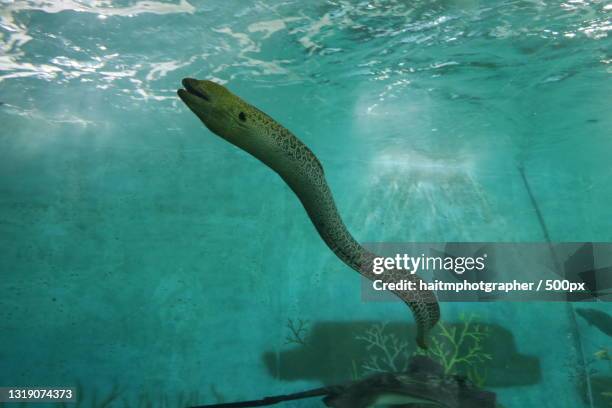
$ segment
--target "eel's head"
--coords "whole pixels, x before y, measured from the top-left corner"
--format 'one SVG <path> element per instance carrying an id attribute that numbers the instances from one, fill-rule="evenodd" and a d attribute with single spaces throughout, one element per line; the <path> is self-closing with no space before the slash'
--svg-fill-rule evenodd
<path id="1" fill-rule="evenodd" d="M 184 88 L 177 91 L 178 95 L 185 104 L 193 111 L 209 130 L 236 145 L 244 148 L 257 125 L 251 116 L 254 108 L 250 105 L 221 85 L 211 81 L 188 78 L 183 78 L 182 84 Z"/>

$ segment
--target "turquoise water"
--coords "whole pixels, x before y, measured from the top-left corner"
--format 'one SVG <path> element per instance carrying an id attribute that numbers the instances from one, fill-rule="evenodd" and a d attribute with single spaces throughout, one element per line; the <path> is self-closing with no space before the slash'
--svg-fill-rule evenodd
<path id="1" fill-rule="evenodd" d="M 304 390 L 368 373 L 365 332 L 381 321 L 392 327 L 413 324 L 411 315 L 401 303 L 363 303 L 360 296 L 360 279 L 324 246 L 294 195 L 270 169 L 207 131 L 174 94 L 185 76 L 214 79 L 276 118 L 309 145 L 322 162 L 342 216 L 357 239 L 364 242 L 542 241 L 546 239 L 518 169 L 523 168 L 553 241 L 611 241 L 612 153 L 610 4 L 602 1 L 316 1 L 154 1 L 0 0 L 0 386 L 80 385 L 84 406 L 180 406 L 246 399 Z M 443 303 L 444 324 L 459 324 L 462 312 L 490 329 L 484 350 L 493 358 L 479 367 L 485 388 L 496 392 L 504 407 L 603 407 L 611 403 L 603 393 L 612 389 L 610 338 L 573 312 L 583 306 L 553 303 Z M 284 406 L 323 406 L 317 399 Z M 611 314 L 609 303 L 586 305 Z M 305 329 L 291 335 L 302 319 Z M 406 338 L 408 353 L 415 345 Z"/>

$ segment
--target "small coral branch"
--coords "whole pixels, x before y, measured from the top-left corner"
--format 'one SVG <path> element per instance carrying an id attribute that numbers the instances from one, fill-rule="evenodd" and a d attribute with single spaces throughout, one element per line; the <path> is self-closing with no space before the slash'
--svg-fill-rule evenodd
<path id="1" fill-rule="evenodd" d="M 442 365 L 446 374 L 457 374 L 462 367 L 463 373 L 467 374 L 470 379 L 477 384 L 482 385 L 486 379 L 486 372 L 482 373 L 477 369 L 478 363 L 483 363 L 492 359 L 492 355 L 486 352 L 482 347 L 482 343 L 490 334 L 487 328 L 474 323 L 475 316 L 472 314 L 468 316 L 462 314 L 460 317 L 461 325 L 450 328 L 440 321 L 439 325 L 440 331 L 431 340 L 431 346 L 427 351 L 421 350 L 416 353 L 420 354 L 427 355 L 439 361 Z"/>
<path id="2" fill-rule="evenodd" d="M 286 337 L 285 344 L 296 344 L 304 346 L 308 344 L 307 336 L 309 329 L 309 321 L 307 320 L 298 319 L 295 321 L 292 319 L 288 319 L 287 326 L 289 333 Z"/>
<path id="3" fill-rule="evenodd" d="M 408 343 L 405 341 L 400 341 L 395 334 L 388 334 L 385 332 L 387 323 L 374 325 L 362 335 L 357 335 L 355 339 L 366 343 L 366 350 L 370 353 L 367 359 L 362 365 L 362 369 L 367 372 L 383 372 L 390 371 L 397 372 L 406 370 L 408 362 Z"/>

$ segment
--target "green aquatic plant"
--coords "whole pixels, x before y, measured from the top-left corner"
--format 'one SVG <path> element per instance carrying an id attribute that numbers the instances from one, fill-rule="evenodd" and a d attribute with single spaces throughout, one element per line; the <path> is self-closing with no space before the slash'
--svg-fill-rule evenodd
<path id="1" fill-rule="evenodd" d="M 492 360 L 492 355 L 484 349 L 483 342 L 490 334 L 489 329 L 477 323 L 475 315 L 460 314 L 460 324 L 451 326 L 440 322 L 438 331 L 431 336 L 431 346 L 426 350 L 418 349 L 414 354 L 425 355 L 439 362 L 447 375 L 460 374 L 465 375 L 475 384 L 481 386 L 486 382 L 487 372 L 482 366 L 485 362 Z M 411 348 L 409 342 L 401 339 L 396 335 L 387 331 L 387 323 L 374 324 L 362 334 L 356 336 L 355 339 L 366 344 L 367 357 L 361 364 L 361 371 L 367 374 L 377 372 L 399 372 L 407 370 Z M 351 369 L 351 378 L 358 378 L 360 373 L 354 360 Z"/>
<path id="2" fill-rule="evenodd" d="M 597 360 L 602 361 L 607 361 L 610 368 L 612 368 L 612 353 L 610 349 L 606 347 L 601 347 L 599 350 L 594 353 L 594 356 Z"/>
<path id="3" fill-rule="evenodd" d="M 588 353 L 590 357 L 576 360 L 575 356 L 566 363 L 570 376 L 576 383 L 584 400 L 594 407 L 603 405 L 612 406 L 612 394 L 607 391 L 601 391 L 602 389 L 606 390 L 610 388 L 610 381 L 609 377 L 601 376 L 612 369 L 612 350 L 608 347 L 602 346 L 597 349 Z"/>
<path id="4" fill-rule="evenodd" d="M 601 394 L 604 399 L 606 399 L 607 402 L 608 400 L 608 404 L 611 408 L 612 406 L 612 392 L 602 392 Z"/>
<path id="5" fill-rule="evenodd" d="M 473 313 L 468 315 L 461 313 L 460 318 L 460 324 L 452 327 L 441 322 L 438 324 L 439 330 L 431 338 L 431 346 L 426 350 L 417 350 L 416 354 L 429 356 L 441 364 L 445 374 L 464 374 L 475 384 L 481 387 L 486 382 L 487 372 L 481 367 L 483 363 L 492 360 L 492 355 L 484 349 L 483 342 L 490 334 L 488 328 L 476 323 L 476 317 Z"/>
<path id="6" fill-rule="evenodd" d="M 400 340 L 395 334 L 387 332 L 387 323 L 380 324 L 376 324 L 366 330 L 364 334 L 355 336 L 355 339 L 366 343 L 366 349 L 369 353 L 367 358 L 361 365 L 362 370 L 367 373 L 380 372 L 399 372 L 407 370 L 410 353 L 408 341 Z M 353 372 L 356 373 L 355 363 L 353 365 Z"/>

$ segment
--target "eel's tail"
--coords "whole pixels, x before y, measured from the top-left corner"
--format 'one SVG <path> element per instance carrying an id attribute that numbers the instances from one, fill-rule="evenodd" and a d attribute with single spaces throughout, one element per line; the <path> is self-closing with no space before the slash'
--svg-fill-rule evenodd
<path id="1" fill-rule="evenodd" d="M 404 281 L 408 281 L 414 285 L 413 290 L 393 290 L 392 292 L 402 300 L 411 310 L 414 317 L 417 328 L 417 332 L 416 341 L 419 348 L 427 349 L 427 337 L 429 332 L 438 322 L 440 318 L 440 308 L 434 291 L 422 289 L 422 280 L 418 275 L 408 273 L 398 269 L 389 269 L 378 275 L 373 274 L 373 262 L 376 255 L 370 252 L 366 252 L 363 257 L 360 264 L 356 269 L 365 277 L 372 281 L 380 279 L 386 282 L 393 283 Z"/>
<path id="2" fill-rule="evenodd" d="M 440 318 L 440 309 L 435 297 L 433 302 L 424 301 L 417 304 L 413 302 L 408 304 L 414 314 L 417 326 L 417 333 L 416 340 L 418 347 L 424 349 L 428 348 L 426 339 L 430 331 L 438 322 Z"/>

